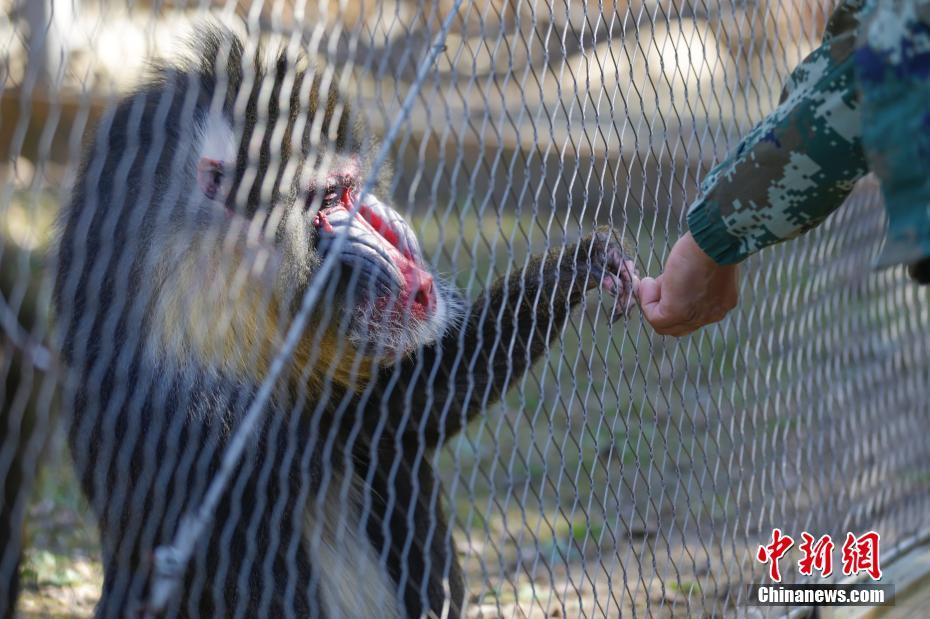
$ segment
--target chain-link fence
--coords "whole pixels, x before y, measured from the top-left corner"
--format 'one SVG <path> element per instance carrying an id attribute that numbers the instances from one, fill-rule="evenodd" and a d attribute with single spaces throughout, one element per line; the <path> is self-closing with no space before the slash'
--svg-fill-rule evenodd
<path id="1" fill-rule="evenodd" d="M 776 104 L 785 77 L 817 43 L 835 3 L 825 0 L 538 2 L 393 0 L 386 2 L 5 0 L 0 23 L 0 263 L 1 481 L 0 602 L 29 616 L 139 614 L 181 616 L 380 616 L 561 617 L 729 615 L 744 612 L 749 585 L 767 578 L 755 552 L 776 527 L 795 536 L 878 531 L 885 562 L 923 538 L 930 506 L 930 344 L 930 298 L 898 269 L 873 271 L 885 224 L 878 188 L 867 178 L 828 223 L 797 240 L 765 250 L 744 265 L 740 305 L 725 321 L 682 339 L 657 337 L 634 309 L 624 316 L 631 260 L 642 274 L 658 274 L 701 178 Z M 804 579 L 783 565 L 786 583 Z M 603 225 L 627 237 L 626 249 Z"/>

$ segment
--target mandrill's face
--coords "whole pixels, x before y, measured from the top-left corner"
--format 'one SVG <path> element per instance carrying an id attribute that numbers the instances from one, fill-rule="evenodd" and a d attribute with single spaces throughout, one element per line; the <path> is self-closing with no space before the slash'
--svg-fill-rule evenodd
<path id="1" fill-rule="evenodd" d="M 448 293 L 437 282 L 426 265 L 418 242 L 408 222 L 394 209 L 382 202 L 373 194 L 360 195 L 361 178 L 356 174 L 353 161 L 310 191 L 310 200 L 316 253 L 323 260 L 336 261 L 335 279 L 338 300 L 349 316 L 346 327 L 351 342 L 362 352 L 376 356 L 393 356 L 410 352 L 419 345 L 436 340 L 445 329 L 448 321 Z"/>
<path id="2" fill-rule="evenodd" d="M 272 337 L 250 336 L 247 341 L 266 340 L 265 347 L 276 347 L 309 286 L 319 291 L 319 300 L 309 322 L 306 348 L 328 348 L 328 358 L 338 346 L 344 367 L 358 357 L 385 365 L 439 338 L 450 323 L 455 296 L 432 275 L 411 226 L 399 213 L 372 193 L 362 194 L 362 185 L 369 180 L 365 155 L 348 134 L 348 125 L 329 118 L 331 105 L 323 126 L 338 122 L 334 140 L 294 139 L 298 127 L 313 127 L 313 112 L 304 118 L 292 111 L 275 122 L 237 123 L 221 112 L 207 115 L 202 125 L 195 170 L 198 193 L 197 220 L 208 226 L 223 250 L 217 259 L 221 264 L 236 265 L 239 278 L 225 270 L 220 287 L 227 288 L 244 278 L 249 282 L 238 287 L 230 302 L 249 307 L 263 304 L 253 293 L 266 285 L 267 324 L 258 330 L 275 333 Z M 249 328 L 234 317 L 229 330 Z M 266 364 L 273 350 L 261 354 Z M 261 314 L 261 307 L 248 312 Z"/>

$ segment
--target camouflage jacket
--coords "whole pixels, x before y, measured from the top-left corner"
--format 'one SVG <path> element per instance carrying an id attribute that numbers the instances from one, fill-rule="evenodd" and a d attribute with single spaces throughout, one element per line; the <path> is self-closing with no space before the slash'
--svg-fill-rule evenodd
<path id="1" fill-rule="evenodd" d="M 830 19 L 821 45 L 795 69 L 786 83 L 779 106 L 749 133 L 727 159 L 712 170 L 701 184 L 701 196 L 688 210 L 688 226 L 699 245 L 720 264 L 733 264 L 769 245 L 794 237 L 817 225 L 842 204 L 857 180 L 872 169 L 881 181 L 890 227 L 879 266 L 915 261 L 930 254 L 930 0 L 850 0 L 842 3 Z"/>

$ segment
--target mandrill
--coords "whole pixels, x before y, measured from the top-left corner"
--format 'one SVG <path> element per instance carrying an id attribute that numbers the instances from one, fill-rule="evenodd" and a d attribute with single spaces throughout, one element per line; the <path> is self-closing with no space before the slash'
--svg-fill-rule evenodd
<path id="1" fill-rule="evenodd" d="M 83 487 L 100 525 L 105 576 L 97 616 L 118 617 L 162 613 L 166 616 L 378 618 L 459 617 L 464 609 L 464 585 L 430 455 L 494 402 L 542 356 L 588 291 L 600 286 L 615 296 L 619 313 L 628 308 L 635 276 L 633 259 L 615 231 L 605 228 L 533 260 L 470 302 L 431 272 L 411 227 L 384 199 L 379 181 L 367 192 L 374 147 L 335 88 L 333 73 L 290 51 L 269 55 L 224 28 L 203 27 L 185 58 L 156 68 L 154 77 L 103 117 L 85 153 L 70 203 L 62 211 L 54 297 L 63 354 L 69 368 L 69 443 Z M 185 514 L 198 508 L 246 409 L 252 404 L 310 287 L 321 291 L 300 340 L 262 411 L 262 417 L 166 608 L 150 606 L 155 550 L 172 542 Z"/>

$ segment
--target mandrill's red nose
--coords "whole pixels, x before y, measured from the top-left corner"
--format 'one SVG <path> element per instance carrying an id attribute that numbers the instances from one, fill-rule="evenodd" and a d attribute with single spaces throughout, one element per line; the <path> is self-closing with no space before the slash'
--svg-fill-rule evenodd
<path id="1" fill-rule="evenodd" d="M 411 312 L 417 319 L 426 319 L 432 312 L 435 301 L 433 286 L 433 277 L 426 271 L 408 260 L 404 274 L 406 289 L 406 298 L 411 299 L 413 303 L 408 303 Z"/>

